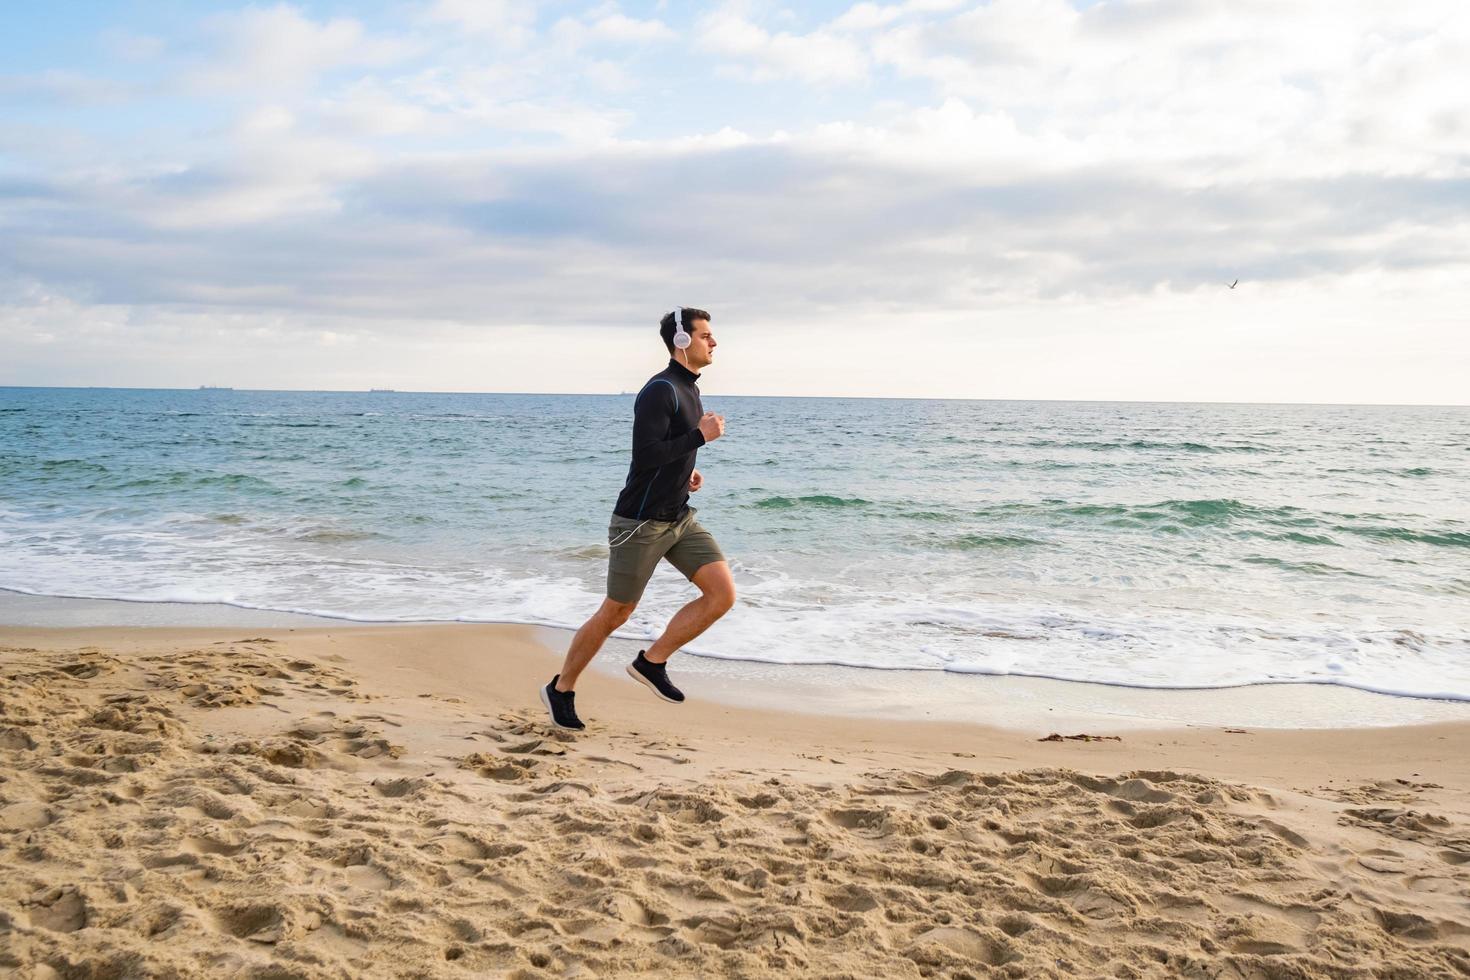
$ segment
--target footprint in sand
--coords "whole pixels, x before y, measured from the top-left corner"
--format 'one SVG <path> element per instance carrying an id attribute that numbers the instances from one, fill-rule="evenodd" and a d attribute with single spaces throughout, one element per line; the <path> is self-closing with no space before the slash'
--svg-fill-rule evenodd
<path id="1" fill-rule="evenodd" d="M 0 750 L 23 751 L 28 751 L 36 749 L 38 744 L 32 736 L 23 729 L 12 727 L 0 728 Z"/>
<path id="2" fill-rule="evenodd" d="M 561 744 L 538 738 L 515 745 L 505 746 L 502 751 L 512 754 L 532 754 L 546 756 L 565 756 L 568 750 Z"/>
<path id="3" fill-rule="evenodd" d="M 829 905 L 843 912 L 856 913 L 864 913 L 879 908 L 882 902 L 870 891 L 860 885 L 849 884 L 821 895 L 823 900 Z"/>
<path id="4" fill-rule="evenodd" d="M 85 897 L 74 887 L 67 886 L 49 889 L 24 900 L 21 904 L 26 911 L 31 925 L 54 932 L 67 933 L 78 931 L 88 924 L 90 909 Z"/>
<path id="5" fill-rule="evenodd" d="M 457 767 L 500 782 L 527 782 L 541 777 L 564 776 L 569 773 L 566 769 L 538 759 L 515 757 L 501 757 L 488 753 L 473 753 L 458 760 Z"/>
<path id="6" fill-rule="evenodd" d="M 462 832 L 453 832 L 432 838 L 420 847 L 436 849 L 446 856 L 456 859 L 480 861 L 485 859 L 490 854 L 486 845 Z"/>
<path id="7" fill-rule="evenodd" d="M 13 803 L 0 807 L 0 830 L 34 830 L 48 826 L 53 822 L 54 812 L 42 802 L 26 801 Z"/>
<path id="8" fill-rule="evenodd" d="M 888 825 L 888 811 L 856 808 L 844 808 L 826 811 L 825 818 L 833 825 L 849 831 L 859 832 L 867 836 L 884 836 L 890 832 Z"/>
<path id="9" fill-rule="evenodd" d="M 244 843 L 228 843 L 207 837 L 190 837 L 183 841 L 183 850 L 187 853 L 199 855 L 215 855 L 227 857 L 232 857 L 245 850 L 248 845 Z"/>
<path id="10" fill-rule="evenodd" d="M 287 932 L 286 916 L 280 908 L 269 905 L 251 905 L 216 909 L 215 914 L 220 930 L 238 938 L 273 945 L 284 938 Z"/>
<path id="11" fill-rule="evenodd" d="M 981 963 L 990 966 L 1001 966 L 1021 958 L 1005 935 L 983 933 L 974 929 L 950 926 L 941 926 L 927 929 L 916 936 L 904 954 L 920 965 L 938 965 L 948 958 L 943 956 L 935 957 L 933 947 L 938 947 L 965 960 Z"/>

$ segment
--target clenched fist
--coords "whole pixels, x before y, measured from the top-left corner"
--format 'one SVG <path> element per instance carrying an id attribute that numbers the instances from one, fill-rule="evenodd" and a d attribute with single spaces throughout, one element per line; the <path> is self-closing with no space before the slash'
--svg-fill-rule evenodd
<path id="1" fill-rule="evenodd" d="M 706 443 L 714 441 L 723 435 L 725 426 L 723 416 L 712 412 L 705 412 L 699 423 L 699 429 L 704 435 Z"/>

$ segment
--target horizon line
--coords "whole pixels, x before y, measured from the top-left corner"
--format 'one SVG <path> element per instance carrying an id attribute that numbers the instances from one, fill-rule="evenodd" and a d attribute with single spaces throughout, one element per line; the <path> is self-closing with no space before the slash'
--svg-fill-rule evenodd
<path id="1" fill-rule="evenodd" d="M 1039 402 L 1065 404 L 1146 404 L 1338 407 L 1470 408 L 1470 403 L 1329 402 L 1248 401 L 1159 399 L 1027 398 L 940 396 L 826 395 L 758 395 L 725 393 L 710 395 L 716 398 L 791 398 L 821 400 L 957 401 L 976 402 Z M 622 397 L 635 394 L 631 391 L 604 392 L 548 391 L 490 391 L 371 389 L 354 388 L 344 389 L 240 388 L 228 386 L 170 387 L 91 385 L 0 385 L 0 390 L 78 390 L 204 392 L 350 394 L 463 395 L 507 395 L 526 396 L 549 395 L 591 397 Z"/>

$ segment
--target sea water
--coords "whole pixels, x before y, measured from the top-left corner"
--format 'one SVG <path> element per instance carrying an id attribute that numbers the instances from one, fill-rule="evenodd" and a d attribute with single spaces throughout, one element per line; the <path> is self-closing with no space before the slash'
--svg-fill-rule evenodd
<path id="1" fill-rule="evenodd" d="M 734 397 L 709 393 L 704 406 L 726 416 L 726 436 L 698 453 L 705 486 L 691 501 L 728 556 L 740 596 L 736 607 L 688 649 L 700 655 L 738 660 L 1037 676 L 1151 688 L 1219 687 L 1268 682 L 1328 683 L 1410 696 L 1470 699 L 1470 408 Z M 633 396 L 0 388 L 0 588 L 36 594 L 227 604 L 366 620 L 511 621 L 576 627 L 602 601 L 609 511 L 627 473 Z M 666 564 L 656 574 L 624 635 L 651 637 L 696 590 Z"/>

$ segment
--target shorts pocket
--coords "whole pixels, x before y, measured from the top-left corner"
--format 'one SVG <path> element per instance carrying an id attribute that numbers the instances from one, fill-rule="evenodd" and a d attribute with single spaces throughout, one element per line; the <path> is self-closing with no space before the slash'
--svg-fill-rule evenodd
<path id="1" fill-rule="evenodd" d="M 672 526 L 668 522 L 646 521 L 634 521 L 623 518 L 616 518 L 609 524 L 608 541 L 610 546 L 616 541 L 622 544 L 629 544 L 634 542 L 645 543 L 653 540 Z"/>

